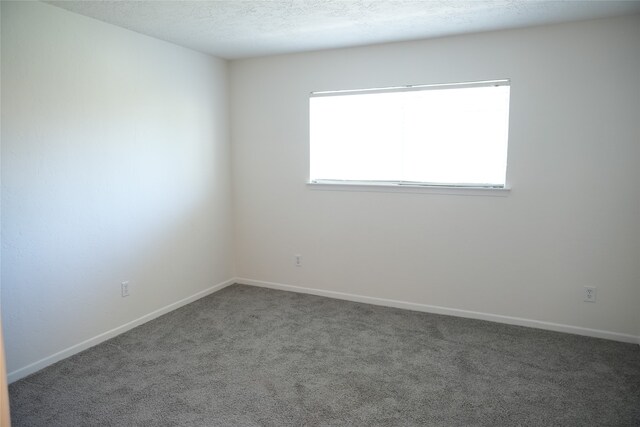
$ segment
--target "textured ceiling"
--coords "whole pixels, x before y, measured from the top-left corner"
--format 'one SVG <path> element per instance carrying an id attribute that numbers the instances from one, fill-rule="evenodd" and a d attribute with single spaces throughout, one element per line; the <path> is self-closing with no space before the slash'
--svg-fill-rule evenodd
<path id="1" fill-rule="evenodd" d="M 415 1 L 393 0 L 321 0 L 253 1 L 236 0 L 232 1 L 49 1 L 45 2 L 65 9 L 141 33 L 224 58 L 230 59 L 417 39 L 474 32 L 589 19 L 635 13 L 640 13 L 640 1 L 552 1 L 530 0 L 431 0 Z"/>

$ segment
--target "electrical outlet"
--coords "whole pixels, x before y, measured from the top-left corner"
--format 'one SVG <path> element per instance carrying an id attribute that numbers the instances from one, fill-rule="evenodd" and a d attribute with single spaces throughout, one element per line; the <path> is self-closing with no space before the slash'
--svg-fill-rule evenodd
<path id="1" fill-rule="evenodd" d="M 302 265 L 302 258 L 300 254 L 296 254 L 298 255 L 295 255 L 295 266 L 297 267 L 301 267 Z"/>
<path id="2" fill-rule="evenodd" d="M 587 302 L 591 302 L 595 303 L 596 301 L 596 287 L 586 286 L 584 288 L 584 301 Z"/>
<path id="3" fill-rule="evenodd" d="M 124 281 L 122 282 L 121 283 L 121 295 L 122 297 L 126 297 L 129 296 L 129 281 Z"/>

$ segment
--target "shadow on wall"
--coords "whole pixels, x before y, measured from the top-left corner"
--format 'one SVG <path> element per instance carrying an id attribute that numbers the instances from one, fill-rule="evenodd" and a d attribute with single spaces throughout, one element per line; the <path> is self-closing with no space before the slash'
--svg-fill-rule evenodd
<path id="1" fill-rule="evenodd" d="M 8 368 L 10 373 L 232 277 L 232 265 L 226 62 L 38 2 L 2 2 L 2 66 L 2 285 L 2 298 Z M 130 281 L 130 296 L 121 298 L 120 283 Z"/>

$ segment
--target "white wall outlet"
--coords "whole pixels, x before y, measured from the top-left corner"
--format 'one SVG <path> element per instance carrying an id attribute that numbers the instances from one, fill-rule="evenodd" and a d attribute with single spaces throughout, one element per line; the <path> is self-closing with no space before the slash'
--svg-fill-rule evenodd
<path id="1" fill-rule="evenodd" d="M 122 297 L 126 297 L 129 296 L 129 285 L 130 285 L 129 281 L 124 281 L 122 282 L 121 283 L 121 295 Z"/>
<path id="2" fill-rule="evenodd" d="M 596 301 L 596 287 L 586 286 L 584 288 L 584 301 L 587 302 L 591 302 L 595 303 Z"/>
<path id="3" fill-rule="evenodd" d="M 300 254 L 296 254 L 295 257 L 295 266 L 297 267 L 301 267 L 302 265 L 302 256 Z"/>

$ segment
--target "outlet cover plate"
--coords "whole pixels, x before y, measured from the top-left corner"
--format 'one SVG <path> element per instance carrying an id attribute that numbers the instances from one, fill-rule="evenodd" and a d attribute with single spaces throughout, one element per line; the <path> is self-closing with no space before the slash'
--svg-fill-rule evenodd
<path id="1" fill-rule="evenodd" d="M 596 298 L 597 292 L 596 287 L 590 286 L 585 286 L 584 289 L 584 301 L 586 302 L 590 302 L 594 303 L 596 302 Z"/>

